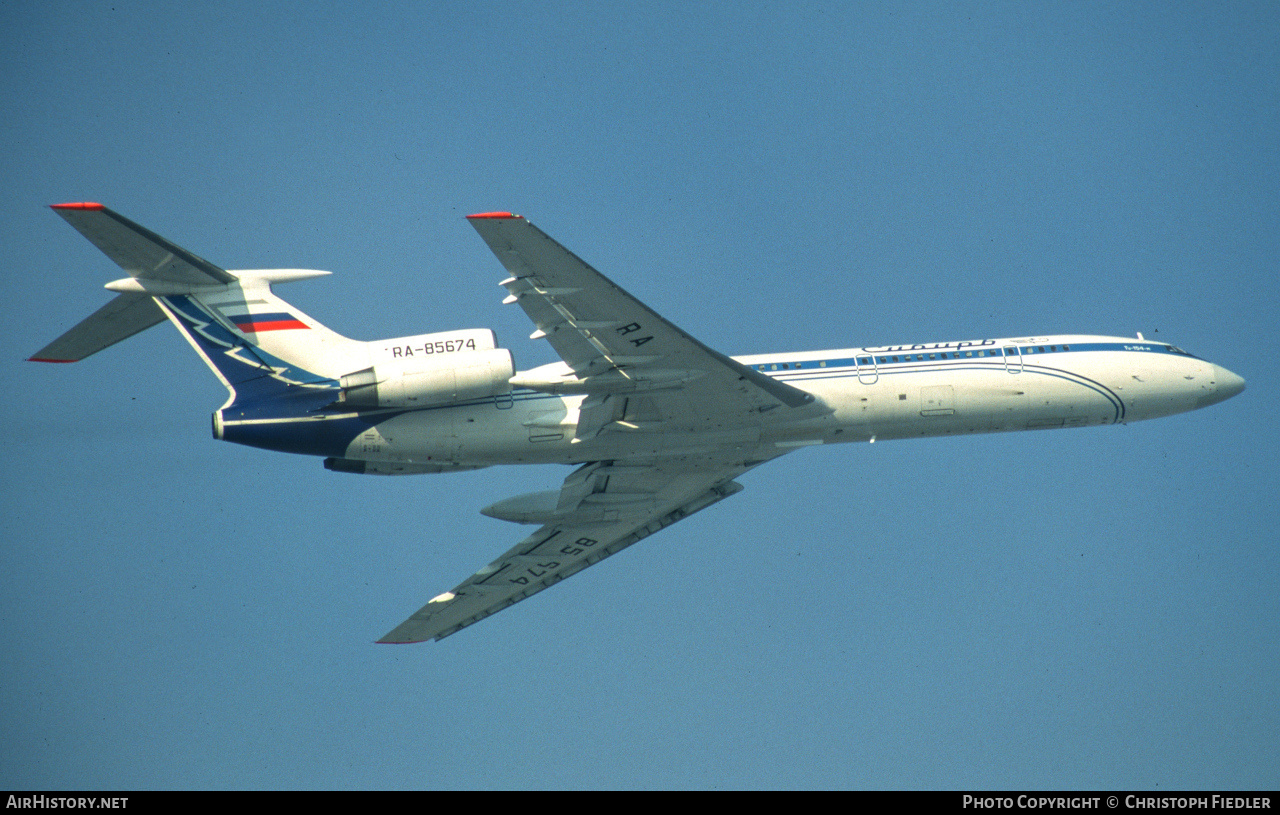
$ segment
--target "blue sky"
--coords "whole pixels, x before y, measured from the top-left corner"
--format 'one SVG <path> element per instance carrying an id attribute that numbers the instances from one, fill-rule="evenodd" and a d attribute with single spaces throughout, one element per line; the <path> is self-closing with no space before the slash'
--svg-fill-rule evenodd
<path id="1" fill-rule="evenodd" d="M 1274 357 L 1280 248 L 1280 13 L 1274 3 L 1045 3 L 353 4 L 143 3 L 4 3 L 0 57 L 0 252 L 8 268 L 0 372 L 10 386 L 0 512 L 0 788 L 1274 788 L 1280 781 L 1280 615 Z M 523 368 L 552 360 L 519 310 L 500 307 L 502 270 L 462 216 L 495 209 L 518 211 L 704 343 L 730 354 L 1055 333 L 1147 334 L 1226 366 L 1249 380 L 1244 395 L 1202 411 L 1131 426 L 805 449 L 743 477 L 745 492 L 443 643 L 387 648 L 374 639 L 509 547 L 519 532 L 476 511 L 505 496 L 558 486 L 561 468 L 493 469 L 442 477 L 366 478 L 325 472 L 319 461 L 213 442 L 208 419 L 226 393 L 170 326 L 161 326 L 77 365 L 41 366 L 23 360 L 107 300 L 117 268 L 44 206 L 77 199 L 100 201 L 225 268 L 328 268 L 333 277 L 279 288 L 279 294 L 337 330 L 360 339 L 492 326 Z"/>

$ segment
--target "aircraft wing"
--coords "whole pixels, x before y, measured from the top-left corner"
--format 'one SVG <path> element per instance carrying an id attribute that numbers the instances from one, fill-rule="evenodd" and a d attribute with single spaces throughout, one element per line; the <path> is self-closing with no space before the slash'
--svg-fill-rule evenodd
<path id="1" fill-rule="evenodd" d="M 646 465 L 630 465 L 618 462 L 595 462 L 584 465 L 569 476 L 559 492 L 545 493 L 545 505 L 526 501 L 525 518 L 541 517 L 547 521 L 535 532 L 450 592 L 442 593 L 379 641 L 383 643 L 409 643 L 443 638 L 567 578 L 642 539 L 743 489 L 731 478 L 760 463 L 705 459 L 670 459 Z M 502 502 L 485 511 L 511 520 L 521 511 Z"/>
<path id="2" fill-rule="evenodd" d="M 649 412 L 656 410 L 666 430 L 704 430 L 758 424 L 761 414 L 778 407 L 799 408 L 814 403 L 812 395 L 747 367 L 706 346 L 660 316 L 520 216 L 503 213 L 489 213 L 468 218 L 511 276 L 502 282 L 510 294 L 505 302 L 519 304 L 538 328 L 533 337 L 546 339 L 576 375 L 559 390 L 551 382 L 515 384 L 553 392 L 587 392 L 598 399 L 621 393 L 648 393 L 657 400 Z"/>

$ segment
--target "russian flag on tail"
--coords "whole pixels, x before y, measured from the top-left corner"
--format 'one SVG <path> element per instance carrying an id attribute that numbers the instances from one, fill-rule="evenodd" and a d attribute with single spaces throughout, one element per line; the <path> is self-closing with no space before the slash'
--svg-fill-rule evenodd
<path id="1" fill-rule="evenodd" d="M 264 314 L 227 315 L 228 319 L 241 331 L 247 333 L 256 333 L 279 330 L 302 329 L 310 329 L 307 325 L 289 313 L 262 313 Z"/>

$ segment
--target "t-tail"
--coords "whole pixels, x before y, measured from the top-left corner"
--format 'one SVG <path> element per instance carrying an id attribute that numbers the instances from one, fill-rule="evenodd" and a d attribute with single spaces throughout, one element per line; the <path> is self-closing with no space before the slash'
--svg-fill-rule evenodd
<path id="1" fill-rule="evenodd" d="M 509 350 L 498 349 L 492 330 L 474 329 L 366 342 L 341 336 L 275 295 L 271 285 L 327 275 L 324 271 L 285 269 L 231 271 L 218 267 L 98 203 L 68 203 L 51 207 L 129 275 L 105 285 L 116 297 L 32 357 L 33 362 L 77 362 L 169 318 L 231 394 L 214 416 L 215 437 L 270 449 L 343 458 L 352 438 L 387 414 L 508 392 L 514 368 Z M 432 354 L 437 348 L 466 353 Z"/>
<path id="2" fill-rule="evenodd" d="M 253 403 L 308 391 L 317 393 L 317 400 L 335 400 L 340 378 L 362 354 L 365 344 L 342 337 L 273 294 L 271 284 L 324 276 L 329 272 L 294 269 L 227 271 L 197 256 L 98 203 L 74 203 L 51 207 L 130 276 L 106 284 L 106 288 L 117 293 L 115 298 L 32 357 L 34 361 L 74 363 L 169 318 L 231 392 L 228 405 Z"/>

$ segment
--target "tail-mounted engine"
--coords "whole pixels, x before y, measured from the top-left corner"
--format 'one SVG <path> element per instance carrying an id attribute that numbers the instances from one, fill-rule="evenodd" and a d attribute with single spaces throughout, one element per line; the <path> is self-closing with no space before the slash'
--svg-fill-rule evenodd
<path id="1" fill-rule="evenodd" d="M 515 374 L 513 357 L 508 349 L 495 348 L 492 331 L 476 330 L 423 335 L 372 343 L 374 365 L 340 377 L 341 392 L 337 403 L 354 408 L 416 408 L 437 406 L 502 395 L 511 392 L 510 378 Z"/>

